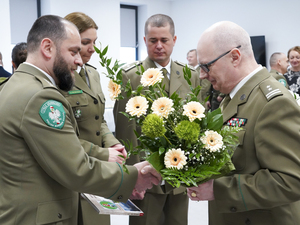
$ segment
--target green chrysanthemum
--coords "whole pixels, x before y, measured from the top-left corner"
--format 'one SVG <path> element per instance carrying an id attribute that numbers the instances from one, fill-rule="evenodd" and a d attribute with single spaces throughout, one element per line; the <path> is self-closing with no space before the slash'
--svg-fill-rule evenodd
<path id="1" fill-rule="evenodd" d="M 191 143 L 192 143 L 196 142 L 199 138 L 200 130 L 200 125 L 195 122 L 191 122 L 187 120 L 184 120 L 179 123 L 174 130 L 178 138 L 185 140 Z"/>
<path id="2" fill-rule="evenodd" d="M 147 136 L 151 138 L 160 137 L 164 135 L 166 131 L 166 128 L 165 130 L 163 119 L 158 116 L 159 115 L 153 114 L 148 114 L 143 122 L 142 128 L 142 132 Z"/>

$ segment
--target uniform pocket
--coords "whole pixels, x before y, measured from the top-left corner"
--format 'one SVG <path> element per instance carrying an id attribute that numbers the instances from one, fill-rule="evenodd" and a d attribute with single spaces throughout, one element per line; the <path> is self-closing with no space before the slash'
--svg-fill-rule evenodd
<path id="1" fill-rule="evenodd" d="M 37 225 L 50 224 L 54 224 L 56 225 L 64 223 L 62 221 L 69 219 L 72 217 L 72 199 L 70 198 L 71 199 L 66 199 L 64 200 L 41 203 L 38 206 L 37 212 L 36 223 Z"/>

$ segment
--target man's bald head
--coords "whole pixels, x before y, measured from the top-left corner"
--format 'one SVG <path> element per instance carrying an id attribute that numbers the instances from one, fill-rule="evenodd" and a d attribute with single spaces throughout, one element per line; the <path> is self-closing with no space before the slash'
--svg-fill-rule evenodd
<path id="1" fill-rule="evenodd" d="M 204 31 L 199 40 L 197 47 L 197 53 L 200 66 L 200 79 L 208 79 L 212 84 L 214 88 L 226 94 L 231 92 L 231 91 L 241 80 L 258 67 L 257 63 L 254 57 L 250 37 L 248 33 L 240 26 L 232 22 L 227 21 L 223 21 L 214 24 L 206 30 Z"/>
<path id="2" fill-rule="evenodd" d="M 198 46 L 202 44 L 208 44 L 208 41 L 213 50 L 216 54 L 220 54 L 238 46 L 241 45 L 240 49 L 243 53 L 245 55 L 249 56 L 253 55 L 253 51 L 249 34 L 241 27 L 233 22 L 227 21 L 222 21 L 214 24 L 206 30 L 204 32 L 201 36 L 199 41 Z"/>

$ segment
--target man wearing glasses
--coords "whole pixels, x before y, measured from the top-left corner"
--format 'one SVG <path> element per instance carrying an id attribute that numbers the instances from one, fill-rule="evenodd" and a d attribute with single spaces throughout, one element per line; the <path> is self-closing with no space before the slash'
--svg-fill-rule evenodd
<path id="1" fill-rule="evenodd" d="M 210 224 L 226 225 L 254 224 L 265 225 L 281 225 L 300 224 L 300 201 L 300 172 L 300 153 L 299 149 L 300 143 L 299 133 L 300 127 L 300 109 L 295 100 L 288 90 L 268 73 L 267 69 L 256 63 L 253 53 L 249 35 L 245 30 L 236 24 L 228 21 L 216 23 L 205 31 L 200 38 L 197 49 L 200 63 L 200 78 L 209 80 L 215 89 L 227 94 L 226 98 L 221 104 L 223 115 L 224 126 L 239 126 L 244 129 L 237 134 L 240 142 L 235 151 L 232 160 L 236 169 L 230 174 L 224 177 L 209 181 L 196 187 L 188 188 L 188 195 L 193 200 L 209 200 L 209 218 Z"/>

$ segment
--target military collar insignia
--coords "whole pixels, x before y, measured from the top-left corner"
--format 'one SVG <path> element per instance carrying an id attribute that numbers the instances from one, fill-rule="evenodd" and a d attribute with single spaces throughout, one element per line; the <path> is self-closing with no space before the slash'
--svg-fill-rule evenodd
<path id="1" fill-rule="evenodd" d="M 236 127 L 240 127 L 245 126 L 245 125 L 247 121 L 247 119 L 243 118 L 232 118 L 230 119 L 226 122 L 227 127 L 228 126 Z"/>
<path id="2" fill-rule="evenodd" d="M 76 109 L 74 113 L 75 118 L 77 119 L 81 117 L 81 110 L 80 109 Z"/>
<path id="3" fill-rule="evenodd" d="M 64 109 L 62 103 L 59 102 L 54 100 L 47 100 L 41 107 L 39 113 L 44 122 L 49 126 L 58 129 L 62 129 L 64 125 L 65 121 L 66 114 Z"/>

